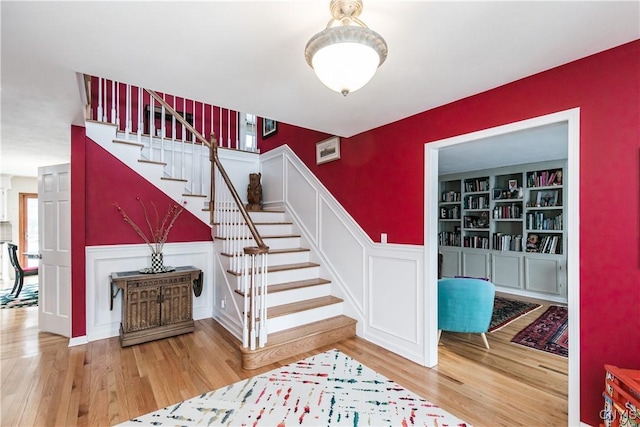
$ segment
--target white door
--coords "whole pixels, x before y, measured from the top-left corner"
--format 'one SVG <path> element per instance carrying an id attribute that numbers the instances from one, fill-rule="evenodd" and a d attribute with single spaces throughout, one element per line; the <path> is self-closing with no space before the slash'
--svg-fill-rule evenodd
<path id="1" fill-rule="evenodd" d="M 71 333 L 71 249 L 70 228 L 71 224 L 70 205 L 70 164 L 63 164 L 38 168 L 38 177 L 39 245 L 41 257 L 39 268 L 39 327 L 41 331 L 48 332 L 70 337 Z"/>

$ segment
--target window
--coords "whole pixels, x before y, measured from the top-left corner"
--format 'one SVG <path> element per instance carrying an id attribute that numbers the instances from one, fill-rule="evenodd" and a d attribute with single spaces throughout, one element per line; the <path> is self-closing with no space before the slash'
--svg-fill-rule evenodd
<path id="1" fill-rule="evenodd" d="M 257 143 L 257 116 L 252 114 L 244 113 L 240 113 L 240 145 L 238 149 L 253 152 L 258 152 Z"/>

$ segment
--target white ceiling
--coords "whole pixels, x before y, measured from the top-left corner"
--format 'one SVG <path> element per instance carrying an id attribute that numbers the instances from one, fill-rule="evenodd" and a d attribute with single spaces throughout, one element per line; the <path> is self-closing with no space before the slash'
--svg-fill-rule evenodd
<path id="1" fill-rule="evenodd" d="M 1 2 L 1 19 L 2 173 L 18 175 L 34 175 L 38 165 L 69 162 L 69 124 L 82 124 L 82 103 L 79 97 L 76 73 L 85 73 L 126 82 L 340 136 L 351 136 L 589 55 L 640 38 L 640 2 L 636 1 L 494 1 L 387 1 L 365 0 L 361 20 L 387 40 L 389 57 L 369 84 L 346 98 L 322 86 L 304 60 L 304 47 L 311 36 L 323 29 L 329 19 L 329 0 L 301 0 L 293 1 L 140 1 Z"/>

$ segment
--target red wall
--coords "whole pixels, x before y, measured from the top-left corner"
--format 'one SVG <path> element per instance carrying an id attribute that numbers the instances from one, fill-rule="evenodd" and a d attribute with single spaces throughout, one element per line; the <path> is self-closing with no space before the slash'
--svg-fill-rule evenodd
<path id="1" fill-rule="evenodd" d="M 580 266 L 581 420 L 596 427 L 601 421 L 598 415 L 603 406 L 604 363 L 640 370 L 640 253 L 639 249 L 640 181 L 640 39 L 619 47 L 399 121 L 352 137 L 342 139 L 340 160 L 317 166 L 315 162 L 315 142 L 324 139 L 325 135 L 280 123 L 277 134 L 261 142 L 262 153 L 285 143 L 289 145 L 375 241 L 385 231 L 390 242 L 423 245 L 424 170 L 424 147 L 425 143 L 573 108 L 580 107 L 581 120 L 580 141 Z"/>
<path id="2" fill-rule="evenodd" d="M 86 335 L 85 291 L 86 293 L 85 246 L 132 244 L 145 243 L 124 220 L 113 204 L 118 203 L 141 228 L 144 223 L 144 215 L 137 196 L 145 203 L 151 219 L 156 218 L 151 203 L 155 204 L 161 218 L 173 201 L 166 195 L 86 136 L 84 128 L 72 127 L 71 155 L 72 191 L 72 286 L 73 293 L 72 314 L 72 337 Z M 211 228 L 185 209 L 175 223 L 169 234 L 167 242 L 211 241 Z"/>

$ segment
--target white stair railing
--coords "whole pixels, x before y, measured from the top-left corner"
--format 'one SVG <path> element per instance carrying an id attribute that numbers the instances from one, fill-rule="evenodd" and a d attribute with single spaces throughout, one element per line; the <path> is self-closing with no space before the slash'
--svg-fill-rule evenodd
<path id="1" fill-rule="evenodd" d="M 245 217 L 235 202 L 233 193 L 225 183 L 224 176 L 217 167 L 214 174 L 215 190 L 214 217 L 216 221 L 216 236 L 222 240 L 222 252 L 229 257 L 229 273 L 239 275 L 236 286 L 237 290 L 244 295 L 243 304 L 243 346 L 254 350 L 256 346 L 263 347 L 267 340 L 266 313 L 267 279 L 267 247 L 258 244 Z"/>
<path id="2" fill-rule="evenodd" d="M 86 76 L 85 81 L 89 98 L 88 119 L 116 125 L 121 138 L 143 144 L 142 155 L 144 160 L 165 163 L 165 175 L 169 178 L 185 180 L 185 194 L 206 195 L 210 192 L 210 174 L 208 149 L 198 139 L 195 133 L 174 116 L 167 113 L 167 108 L 148 94 L 147 89 L 103 78 Z M 164 101 L 202 135 L 217 134 L 223 147 L 247 151 L 257 151 L 257 144 L 246 146 L 240 139 L 240 113 L 201 102 L 167 94 L 160 94 Z"/>

